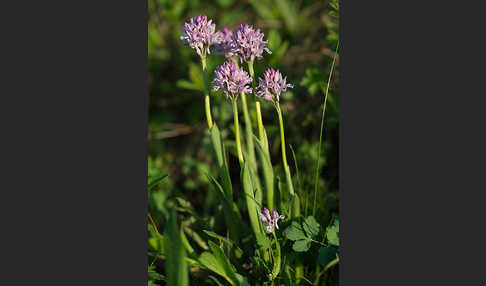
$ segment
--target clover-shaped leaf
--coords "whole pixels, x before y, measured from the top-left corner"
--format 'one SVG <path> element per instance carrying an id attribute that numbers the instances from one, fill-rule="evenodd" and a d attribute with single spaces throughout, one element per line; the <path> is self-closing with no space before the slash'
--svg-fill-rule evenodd
<path id="1" fill-rule="evenodd" d="M 299 222 L 295 221 L 288 227 L 285 229 L 284 234 L 287 239 L 294 241 L 293 245 L 292 247 L 294 251 L 299 252 L 303 252 L 308 251 L 311 245 L 312 238 L 316 236 L 319 232 L 320 226 L 317 222 L 314 217 L 310 216 L 304 220 L 302 226 Z"/>
<path id="2" fill-rule="evenodd" d="M 320 226 L 313 216 L 308 216 L 303 223 L 303 227 L 308 237 L 314 237 L 319 233 L 320 227 Z"/>
<path id="3" fill-rule="evenodd" d="M 285 229 L 284 234 L 289 240 L 293 240 L 294 241 L 304 239 L 306 238 L 306 236 L 302 228 L 302 227 L 299 222 L 294 221 L 290 226 Z"/>
<path id="4" fill-rule="evenodd" d="M 335 215 L 333 224 L 327 227 L 326 230 L 326 237 L 328 241 L 328 243 L 335 246 L 339 246 L 339 239 L 338 235 L 339 231 L 339 220 L 337 216 L 336 217 Z"/>

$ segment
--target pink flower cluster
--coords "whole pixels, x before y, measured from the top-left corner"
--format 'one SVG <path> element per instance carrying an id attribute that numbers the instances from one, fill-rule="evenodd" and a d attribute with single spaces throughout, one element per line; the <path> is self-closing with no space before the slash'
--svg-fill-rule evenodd
<path id="1" fill-rule="evenodd" d="M 232 39 L 235 45 L 241 62 L 245 61 L 247 62 L 252 61 L 256 58 L 261 58 L 264 50 L 271 54 L 271 52 L 266 46 L 269 42 L 263 40 L 264 34 L 258 29 L 256 30 L 251 26 L 247 24 L 240 24 L 235 32 L 232 36 Z"/>
<path id="2" fill-rule="evenodd" d="M 213 81 L 213 91 L 221 90 L 225 93 L 228 98 L 236 98 L 238 94 L 242 92 L 247 93 L 252 93 L 252 88 L 248 85 L 252 83 L 252 78 L 248 74 L 248 73 L 241 68 L 237 68 L 236 64 L 232 61 L 227 61 L 222 65 L 217 67 L 215 73 L 215 77 Z"/>
<path id="3" fill-rule="evenodd" d="M 282 77 L 282 75 L 279 70 L 275 70 L 272 68 L 270 68 L 265 71 L 264 78 L 259 78 L 259 82 L 258 89 L 256 96 L 264 98 L 266 100 L 271 101 L 276 100 L 278 103 L 281 92 L 286 92 L 287 88 L 293 88 L 293 85 L 286 83 L 286 77 Z"/>
<path id="4" fill-rule="evenodd" d="M 260 218 L 263 224 L 268 232 L 273 232 L 274 228 L 279 229 L 278 225 L 277 223 L 279 219 L 282 219 L 286 218 L 282 215 L 279 215 L 277 211 L 275 210 L 272 211 L 272 215 L 270 215 L 269 209 L 265 208 L 264 208 L 263 212 L 260 213 Z"/>
<path id="5" fill-rule="evenodd" d="M 216 33 L 218 33 L 218 42 L 215 46 L 215 50 L 217 55 L 223 55 L 227 58 L 231 59 L 233 57 L 237 56 L 238 51 L 236 46 L 232 39 L 233 32 L 229 29 L 226 27 Z"/>
<path id="6" fill-rule="evenodd" d="M 207 16 L 202 15 L 191 18 L 189 22 L 185 24 L 182 28 L 182 34 L 180 38 L 181 42 L 185 45 L 187 45 L 196 50 L 197 54 L 202 57 L 204 57 L 210 53 L 210 47 L 216 43 L 218 43 L 218 35 L 215 31 L 215 24 L 212 24 L 212 20 L 207 21 Z"/>

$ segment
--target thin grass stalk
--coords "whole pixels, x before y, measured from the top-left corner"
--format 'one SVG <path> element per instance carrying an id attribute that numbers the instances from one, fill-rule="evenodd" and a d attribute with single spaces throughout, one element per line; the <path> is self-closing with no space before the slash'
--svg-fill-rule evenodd
<path id="1" fill-rule="evenodd" d="M 334 56 L 330 72 L 328 79 L 323 107 L 323 110 L 321 120 L 320 132 L 317 158 L 316 167 L 315 179 L 314 194 L 313 211 L 312 213 L 314 217 L 315 217 L 317 198 L 318 177 L 319 173 L 319 165 L 321 150 L 322 142 L 322 138 L 324 122 L 325 111 L 327 102 L 329 88 L 331 79 L 333 72 L 339 46 L 339 42 L 338 42 Z"/>

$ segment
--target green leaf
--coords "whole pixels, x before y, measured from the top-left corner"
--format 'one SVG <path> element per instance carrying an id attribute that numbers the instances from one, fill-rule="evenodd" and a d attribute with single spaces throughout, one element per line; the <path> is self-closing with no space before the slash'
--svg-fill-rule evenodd
<path id="1" fill-rule="evenodd" d="M 150 182 L 148 184 L 148 189 L 150 190 L 152 189 L 166 177 L 169 175 L 167 174 L 164 174 L 156 176 L 153 178 L 151 178 Z"/>
<path id="2" fill-rule="evenodd" d="M 311 243 L 311 241 L 307 240 L 298 240 L 294 242 L 293 247 L 292 247 L 294 251 L 299 252 L 304 252 L 309 250 Z"/>
<path id="3" fill-rule="evenodd" d="M 339 220 L 337 216 L 336 216 L 332 225 L 328 226 L 326 229 L 326 237 L 328 241 L 328 243 L 335 246 L 339 246 L 339 235 L 338 237 L 339 229 Z"/>
<path id="4" fill-rule="evenodd" d="M 189 285 L 188 271 L 187 267 L 187 263 L 185 259 L 186 255 L 184 247 L 181 240 L 181 236 L 177 225 L 176 218 L 176 214 L 174 210 L 172 210 L 169 215 L 167 226 L 165 230 L 164 250 L 165 250 L 167 257 L 167 261 L 171 262 L 166 264 L 166 274 L 168 281 L 167 286 L 185 286 Z"/>
<path id="5" fill-rule="evenodd" d="M 320 226 L 313 216 L 308 216 L 303 223 L 303 227 L 308 237 L 312 238 L 316 236 L 319 232 L 320 228 Z"/>
<path id="6" fill-rule="evenodd" d="M 335 249 L 332 247 L 328 246 L 326 247 L 320 247 L 319 250 L 318 257 L 318 261 L 321 266 L 325 266 L 331 261 L 335 258 Z"/>
<path id="7" fill-rule="evenodd" d="M 228 200 L 223 189 L 216 179 L 212 176 L 210 174 L 206 174 L 209 179 L 213 184 L 218 191 L 222 202 L 223 209 L 225 222 L 230 232 L 230 236 L 236 241 L 238 241 L 242 232 L 242 223 L 241 216 L 234 202 Z"/>
<path id="8" fill-rule="evenodd" d="M 205 230 L 202 231 L 211 237 L 216 238 L 221 242 L 225 243 L 231 248 L 235 251 L 236 252 L 234 252 L 237 258 L 240 258 L 243 254 L 243 252 L 234 242 L 227 238 L 217 234 L 211 231 Z"/>
<path id="9" fill-rule="evenodd" d="M 186 80 L 179 80 L 176 82 L 176 86 L 179 88 L 193 90 L 202 91 L 199 86 L 190 81 Z"/>
<path id="10" fill-rule="evenodd" d="M 253 184 L 252 184 L 250 176 L 250 168 L 246 161 L 241 172 L 241 179 L 243 186 L 243 190 L 244 190 L 248 213 L 250 220 L 251 227 L 255 236 L 259 233 L 263 233 L 260 227 L 260 223 L 258 215 L 258 208 L 255 200 Z"/>
<path id="11" fill-rule="evenodd" d="M 187 239 L 187 238 L 184 233 L 183 229 L 181 227 L 180 231 L 181 241 L 184 246 L 184 247 L 189 254 L 193 254 L 194 252 L 194 250 Z"/>
<path id="12" fill-rule="evenodd" d="M 264 133 L 263 143 L 254 136 L 254 140 L 256 143 L 257 148 L 256 148 L 259 155 L 260 163 L 262 167 L 265 186 L 265 190 L 267 201 L 267 205 L 269 209 L 275 209 L 274 194 L 274 185 L 275 187 L 274 178 L 274 174 L 270 156 L 267 146 L 269 145 L 267 139 L 265 131 Z"/>
<path id="13" fill-rule="evenodd" d="M 148 267 L 148 280 L 153 282 L 148 284 L 153 284 L 154 281 L 164 281 L 166 280 L 164 276 L 156 272 L 155 267 L 155 265 L 152 265 Z"/>
<path id="14" fill-rule="evenodd" d="M 284 234 L 287 239 L 295 241 L 297 240 L 306 239 L 306 236 L 303 230 L 301 225 L 297 222 L 295 221 L 294 220 L 290 226 L 289 226 L 284 230 Z"/>
<path id="15" fill-rule="evenodd" d="M 231 179 L 229 173 L 229 169 L 227 163 L 225 151 L 225 147 L 219 130 L 216 124 L 214 124 L 210 131 L 211 135 L 211 140 L 214 152 L 216 156 L 217 161 L 219 170 L 219 176 L 222 182 L 222 187 L 226 196 L 227 200 L 232 201 L 232 188 Z"/>
<path id="16" fill-rule="evenodd" d="M 236 280 L 236 276 L 235 278 L 234 275 L 236 271 L 235 267 L 231 264 L 226 256 L 220 247 L 211 241 L 208 242 L 208 243 L 211 249 L 215 256 L 218 263 L 224 270 L 227 276 L 230 277 L 233 282 Z"/>
<path id="17" fill-rule="evenodd" d="M 271 242 L 268 237 L 264 234 L 262 233 L 260 233 L 256 235 L 257 244 L 261 247 L 259 248 L 267 249 L 271 247 Z"/>
<path id="18" fill-rule="evenodd" d="M 232 285 L 237 285 L 244 286 L 248 285 L 247 279 L 241 275 L 237 273 L 235 267 L 231 264 L 226 256 L 219 246 L 218 246 L 211 241 L 209 241 L 209 245 L 214 254 L 214 255 L 208 252 L 203 252 L 198 260 L 201 265 L 202 266 L 214 272 L 223 277 Z"/>
<path id="19" fill-rule="evenodd" d="M 154 233 L 154 236 L 150 237 L 148 240 L 149 248 L 161 254 L 164 254 L 164 237 L 161 235 L 157 233 Z"/>
<path id="20" fill-rule="evenodd" d="M 275 18 L 273 13 L 272 10 L 272 4 L 267 0 L 249 0 L 250 3 L 253 7 L 255 12 L 259 14 L 262 18 L 270 20 Z"/>
<path id="21" fill-rule="evenodd" d="M 224 286 L 224 284 L 223 284 L 215 277 L 211 275 L 207 276 L 214 281 L 218 286 Z"/>

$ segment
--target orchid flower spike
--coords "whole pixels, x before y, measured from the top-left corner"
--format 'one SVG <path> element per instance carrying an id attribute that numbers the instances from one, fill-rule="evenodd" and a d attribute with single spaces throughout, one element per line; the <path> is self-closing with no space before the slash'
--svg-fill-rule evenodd
<path id="1" fill-rule="evenodd" d="M 248 74 L 243 68 L 238 68 L 233 61 L 227 61 L 222 65 L 217 67 L 215 73 L 215 77 L 213 81 L 213 91 L 222 90 L 226 95 L 228 99 L 236 99 L 241 92 L 246 93 L 252 93 L 252 89 L 250 86 L 252 79 Z"/>
<path id="2" fill-rule="evenodd" d="M 189 46 L 193 49 L 195 49 L 198 55 L 203 58 L 208 54 L 210 54 L 210 47 L 220 41 L 219 35 L 215 31 L 216 24 L 212 24 L 212 20 L 208 20 L 206 15 L 202 15 L 191 18 L 182 28 L 182 34 L 180 38 L 181 42 L 185 45 Z"/>
<path id="3" fill-rule="evenodd" d="M 275 101 L 279 102 L 279 98 L 282 92 L 284 92 L 289 88 L 293 88 L 293 84 L 286 84 L 286 77 L 283 77 L 279 70 L 275 70 L 272 68 L 270 68 L 265 71 L 264 78 L 259 78 L 259 84 L 257 88 L 258 90 L 255 96 L 261 97 L 266 100 L 271 101 Z"/>
<path id="4" fill-rule="evenodd" d="M 224 55 L 226 58 L 231 59 L 234 57 L 237 58 L 237 49 L 235 44 L 232 38 L 233 32 L 229 29 L 225 27 L 221 30 L 217 32 L 218 38 L 218 43 L 215 44 L 215 50 L 216 54 L 220 55 Z"/>
<path id="5" fill-rule="evenodd" d="M 238 56 L 240 57 L 240 61 L 253 62 L 255 58 L 261 58 L 264 51 L 266 51 L 271 55 L 271 51 L 265 46 L 269 43 L 263 40 L 264 34 L 258 29 L 256 30 L 251 26 L 247 24 L 240 24 L 235 32 L 232 36 L 232 39 L 238 52 Z"/>
<path id="6" fill-rule="evenodd" d="M 260 213 L 260 218 L 263 224 L 268 232 L 274 232 L 274 228 L 279 229 L 278 225 L 277 223 L 279 219 L 282 219 L 286 218 L 282 215 L 279 215 L 277 211 L 275 210 L 272 211 L 272 215 L 270 215 L 269 209 L 265 208 L 264 208 L 263 212 Z"/>

